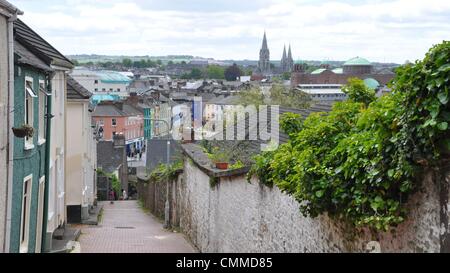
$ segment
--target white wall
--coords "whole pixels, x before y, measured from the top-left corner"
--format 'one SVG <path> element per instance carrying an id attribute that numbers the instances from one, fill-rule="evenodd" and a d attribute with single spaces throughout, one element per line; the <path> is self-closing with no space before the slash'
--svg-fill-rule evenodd
<path id="1" fill-rule="evenodd" d="M 54 116 L 51 122 L 51 136 L 50 151 L 51 155 L 50 162 L 51 170 L 49 188 L 49 198 L 48 231 L 53 232 L 60 225 L 66 222 L 66 218 L 65 195 L 66 194 L 65 185 L 65 141 L 66 119 L 66 76 L 65 71 L 57 70 L 52 82 L 52 113 Z"/>
<path id="2" fill-rule="evenodd" d="M 244 176 L 229 178 L 222 178 L 218 185 L 211 188 L 208 176 L 187 159 L 185 160 L 183 181 L 176 184 L 176 192 L 181 229 L 202 252 L 329 252 L 365 252 L 369 242 L 376 240 L 380 245 L 382 252 L 440 252 L 440 218 L 439 189 L 431 173 L 426 175 L 421 192 L 412 197 L 408 205 L 410 212 L 408 220 L 395 229 L 393 233 L 380 233 L 374 239 L 367 230 L 357 232 L 342 225 L 326 216 L 315 218 L 304 217 L 299 210 L 299 204 L 291 197 L 283 193 L 276 187 L 270 188 L 260 184 L 255 178 L 250 185 Z M 450 172 L 446 179 L 450 182 Z"/>
<path id="3" fill-rule="evenodd" d="M 105 94 L 118 95 L 122 97 L 128 96 L 127 88 L 128 84 L 116 83 L 105 83 L 101 81 L 99 77 L 94 74 L 83 74 L 83 72 L 77 71 L 75 70 L 71 75 L 75 80 L 92 93 L 97 95 L 98 94 Z M 96 85 L 95 81 L 99 81 Z M 105 91 L 102 91 L 104 87 Z M 110 91 L 111 88 L 114 91 Z M 120 92 L 117 90 L 120 89 Z"/>
<path id="4" fill-rule="evenodd" d="M 95 181 L 96 157 L 96 147 L 93 132 L 91 125 L 91 114 L 89 111 L 89 102 L 85 100 L 70 100 L 67 104 L 67 119 L 70 120 L 70 126 L 67 126 L 67 136 L 66 173 L 66 185 L 67 193 L 66 199 L 67 205 L 79 205 L 84 206 L 93 205 L 96 196 Z"/>

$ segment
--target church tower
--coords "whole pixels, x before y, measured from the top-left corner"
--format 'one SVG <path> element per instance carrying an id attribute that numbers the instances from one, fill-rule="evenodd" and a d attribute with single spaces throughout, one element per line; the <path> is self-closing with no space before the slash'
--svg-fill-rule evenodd
<path id="1" fill-rule="evenodd" d="M 268 48 L 266 34 L 266 32 L 264 32 L 262 47 L 260 51 L 260 56 L 258 66 L 259 72 L 263 74 L 264 75 L 270 74 L 270 52 Z"/>
<path id="2" fill-rule="evenodd" d="M 284 46 L 282 59 L 281 60 L 281 71 L 284 72 L 288 71 L 287 66 L 288 68 L 287 63 L 288 58 L 287 60 L 286 50 L 286 46 Z"/>
<path id="3" fill-rule="evenodd" d="M 292 45 L 289 45 L 289 49 L 286 63 L 286 70 L 287 72 L 291 72 L 293 71 L 294 63 L 292 55 L 291 46 Z"/>

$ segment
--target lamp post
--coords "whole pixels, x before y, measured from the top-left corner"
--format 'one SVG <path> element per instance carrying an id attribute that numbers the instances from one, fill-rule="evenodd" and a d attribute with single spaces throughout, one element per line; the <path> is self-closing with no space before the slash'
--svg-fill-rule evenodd
<path id="1" fill-rule="evenodd" d="M 170 228 L 170 204 L 169 200 L 170 194 L 170 186 L 169 175 L 167 172 L 166 187 L 166 194 L 165 209 L 165 213 L 164 228 L 166 229 Z M 166 160 L 167 168 L 169 167 L 170 163 L 170 144 L 171 146 L 170 135 L 171 127 L 169 123 L 165 120 L 160 119 L 144 118 L 144 120 L 156 121 L 157 122 L 162 122 L 166 125 L 168 130 L 167 131 L 167 156 Z M 147 152 L 148 154 L 148 149 Z"/>

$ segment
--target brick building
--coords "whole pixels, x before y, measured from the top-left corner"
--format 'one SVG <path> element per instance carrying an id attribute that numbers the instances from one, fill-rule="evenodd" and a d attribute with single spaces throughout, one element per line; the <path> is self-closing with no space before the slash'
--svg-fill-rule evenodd
<path id="1" fill-rule="evenodd" d="M 306 84 L 310 85 L 315 84 L 321 85 L 326 84 L 346 84 L 349 78 L 356 77 L 366 81 L 372 85 L 370 87 L 374 88 L 385 86 L 394 76 L 394 72 L 387 70 L 375 71 L 373 65 L 366 59 L 360 57 L 356 57 L 344 63 L 342 68 L 331 69 L 328 64 L 323 64 L 320 68 L 310 73 L 306 73 L 306 66 L 304 63 L 298 62 L 294 65 L 294 69 L 292 73 L 291 81 L 292 87 L 296 87 L 301 84 Z"/>

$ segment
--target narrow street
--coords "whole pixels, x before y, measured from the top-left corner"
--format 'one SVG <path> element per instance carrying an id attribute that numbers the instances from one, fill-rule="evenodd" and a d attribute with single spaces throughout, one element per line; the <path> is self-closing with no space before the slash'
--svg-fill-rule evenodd
<path id="1" fill-rule="evenodd" d="M 182 234 L 170 232 L 163 229 L 162 223 L 158 222 L 152 215 L 147 214 L 141 209 L 136 201 L 117 201 L 112 204 L 108 202 L 100 202 L 103 206 L 103 214 L 102 219 L 98 226 L 83 226 L 81 235 L 79 241 L 81 248 L 81 253 L 192 253 L 196 251 L 184 237 Z"/>

